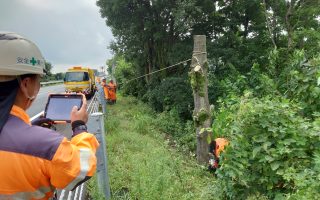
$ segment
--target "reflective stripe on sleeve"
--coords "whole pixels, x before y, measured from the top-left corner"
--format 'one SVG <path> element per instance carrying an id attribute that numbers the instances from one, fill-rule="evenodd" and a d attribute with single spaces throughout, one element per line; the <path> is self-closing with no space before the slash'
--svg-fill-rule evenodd
<path id="1" fill-rule="evenodd" d="M 31 199 L 41 199 L 45 197 L 47 193 L 52 191 L 51 188 L 52 187 L 42 187 L 37 190 L 32 192 L 20 192 L 12 194 L 4 195 L 6 194 L 0 194 L 0 199 L 7 200 L 14 200 Z"/>
<path id="2" fill-rule="evenodd" d="M 80 153 L 80 171 L 78 176 L 69 184 L 68 185 L 65 189 L 66 190 L 71 190 L 81 181 L 85 178 L 87 174 L 90 169 L 90 158 L 92 154 L 90 150 L 91 149 L 87 149 L 81 148 L 83 149 L 79 149 Z"/>

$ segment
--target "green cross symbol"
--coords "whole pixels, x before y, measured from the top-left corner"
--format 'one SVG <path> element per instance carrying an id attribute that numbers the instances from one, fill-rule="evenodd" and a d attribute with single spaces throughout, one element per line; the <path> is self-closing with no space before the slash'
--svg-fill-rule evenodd
<path id="1" fill-rule="evenodd" d="M 33 67 L 37 62 L 33 56 L 32 59 L 31 58 L 30 63 L 32 63 Z"/>

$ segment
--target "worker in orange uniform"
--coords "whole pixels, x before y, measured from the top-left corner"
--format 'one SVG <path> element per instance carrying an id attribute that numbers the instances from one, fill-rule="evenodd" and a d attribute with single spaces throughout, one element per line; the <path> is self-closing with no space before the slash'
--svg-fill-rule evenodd
<path id="1" fill-rule="evenodd" d="M 101 80 L 101 85 L 103 89 L 105 97 L 105 100 L 108 100 L 109 96 L 108 98 L 109 94 L 109 91 L 107 86 L 106 79 L 104 76 Z"/>
<path id="2" fill-rule="evenodd" d="M 114 84 L 113 80 L 110 80 L 109 84 L 107 85 L 108 91 L 108 99 L 107 97 L 108 102 L 112 104 L 116 103 L 117 98 L 116 97 L 116 92 L 117 88 L 116 84 Z"/>
<path id="3" fill-rule="evenodd" d="M 40 76 L 44 74 L 45 61 L 36 45 L 29 40 L 15 33 L 0 32 L 0 133 L 0 199 L 52 199 L 56 188 L 61 189 L 71 190 L 94 175 L 96 168 L 96 159 L 95 152 L 99 145 L 94 135 L 87 132 L 86 123 L 88 119 L 86 98 L 83 95 L 83 103 L 81 108 L 74 107 L 70 114 L 73 134 L 71 140 L 52 130 L 38 126 L 40 121 L 32 125 L 26 111 L 34 101 L 40 89 Z"/>
<path id="4" fill-rule="evenodd" d="M 220 156 L 221 152 L 223 152 L 225 148 L 229 143 L 227 139 L 223 138 L 216 138 L 215 140 L 211 141 L 211 143 L 209 145 L 209 153 L 211 154 L 211 158 L 209 161 L 209 168 L 208 166 L 209 171 L 214 172 L 219 166 Z"/>

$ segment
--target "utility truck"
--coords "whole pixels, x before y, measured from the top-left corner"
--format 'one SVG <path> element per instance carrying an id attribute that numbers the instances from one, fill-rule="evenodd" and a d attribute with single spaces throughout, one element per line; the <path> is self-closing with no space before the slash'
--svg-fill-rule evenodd
<path id="1" fill-rule="evenodd" d="M 74 66 L 74 67 L 69 68 L 66 73 L 64 80 L 64 84 L 66 93 L 81 93 L 85 94 L 87 98 L 90 98 L 94 93 L 96 89 L 95 80 L 95 75 L 94 70 L 87 67 L 78 66 Z"/>

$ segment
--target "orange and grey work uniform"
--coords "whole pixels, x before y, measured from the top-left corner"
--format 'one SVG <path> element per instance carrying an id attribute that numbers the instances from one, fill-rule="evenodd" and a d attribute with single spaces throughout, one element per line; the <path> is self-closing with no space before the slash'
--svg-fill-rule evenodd
<path id="1" fill-rule="evenodd" d="M 73 137 L 70 141 L 66 138 L 55 131 L 37 126 L 31 126 L 29 117 L 24 110 L 16 106 L 13 106 L 8 119 L 0 133 L 0 199 L 49 199 L 53 195 L 55 188 L 71 190 L 84 181 L 93 176 L 96 169 L 96 159 L 95 154 L 96 150 L 99 145 L 96 139 L 92 134 L 85 132 L 74 133 Z"/>
<path id="2" fill-rule="evenodd" d="M 220 156 L 220 154 L 223 150 L 224 152 L 225 147 L 229 144 L 228 140 L 227 140 L 224 138 L 216 138 L 215 141 L 216 142 L 215 149 L 215 155 L 218 159 Z"/>
<path id="3" fill-rule="evenodd" d="M 214 171 L 219 167 L 219 163 L 220 157 L 221 152 L 223 152 L 225 148 L 229 143 L 225 138 L 216 138 L 215 140 L 211 141 L 211 143 L 209 145 L 209 151 L 213 156 L 214 154 L 214 158 L 209 160 L 209 169 L 210 171 Z"/>
<path id="4" fill-rule="evenodd" d="M 107 86 L 108 90 L 108 95 L 107 99 L 109 100 L 114 101 L 117 99 L 116 96 L 116 85 L 110 82 Z"/>
<path id="5" fill-rule="evenodd" d="M 109 95 L 108 97 L 109 93 L 109 90 L 106 83 L 104 82 L 102 82 L 101 85 L 103 88 L 104 93 L 106 101 L 108 98 L 109 100 Z"/>

